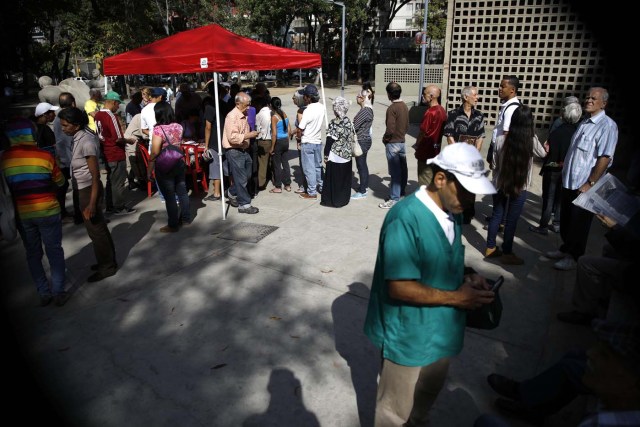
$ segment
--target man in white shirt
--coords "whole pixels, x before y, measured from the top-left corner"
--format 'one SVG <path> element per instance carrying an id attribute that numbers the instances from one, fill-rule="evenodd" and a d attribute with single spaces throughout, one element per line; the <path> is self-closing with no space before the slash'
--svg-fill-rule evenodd
<path id="1" fill-rule="evenodd" d="M 153 129 L 156 123 L 154 107 L 157 102 L 166 102 L 167 98 L 167 93 L 164 89 L 157 87 L 151 88 L 150 101 L 141 111 L 141 125 L 142 133 L 147 137 L 149 153 L 151 153 L 151 141 L 153 134 Z"/>
<path id="2" fill-rule="evenodd" d="M 258 173 L 258 190 L 265 190 L 269 174 L 271 142 L 271 110 L 270 105 L 271 101 L 269 95 L 260 95 L 253 98 L 254 105 L 258 111 L 256 118 L 256 131 L 258 131 L 257 143 Z"/>
<path id="3" fill-rule="evenodd" d="M 299 194 L 301 198 L 316 200 L 318 192 L 322 193 L 322 159 L 323 159 L 321 134 L 322 128 L 322 121 L 325 115 L 325 106 L 319 102 L 319 94 L 315 85 L 309 84 L 303 90 L 304 101 L 307 106 L 302 114 L 302 118 L 297 127 L 297 131 L 301 136 L 301 158 L 303 171 L 307 182 L 307 192 Z"/>

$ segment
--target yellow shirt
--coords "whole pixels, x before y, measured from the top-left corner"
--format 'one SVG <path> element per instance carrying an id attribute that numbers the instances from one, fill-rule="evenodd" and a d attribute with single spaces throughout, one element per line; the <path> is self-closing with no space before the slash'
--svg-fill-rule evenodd
<path id="1" fill-rule="evenodd" d="M 90 113 L 94 113 L 98 111 L 102 108 L 102 104 L 97 103 L 93 100 L 89 99 L 84 105 L 84 109 L 88 116 L 89 122 L 88 126 L 95 132 L 97 132 L 97 128 L 94 119 Z"/>

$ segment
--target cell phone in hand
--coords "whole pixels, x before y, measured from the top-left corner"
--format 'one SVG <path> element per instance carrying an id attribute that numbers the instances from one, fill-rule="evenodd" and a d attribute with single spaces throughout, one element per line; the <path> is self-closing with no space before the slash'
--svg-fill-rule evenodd
<path id="1" fill-rule="evenodd" d="M 500 276 L 493 284 L 491 290 L 491 291 L 496 292 L 497 292 L 502 285 L 504 281 L 504 277 L 502 276 Z"/>

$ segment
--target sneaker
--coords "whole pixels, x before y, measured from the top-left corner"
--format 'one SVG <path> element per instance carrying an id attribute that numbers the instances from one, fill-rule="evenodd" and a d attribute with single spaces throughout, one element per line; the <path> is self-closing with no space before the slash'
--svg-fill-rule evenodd
<path id="1" fill-rule="evenodd" d="M 240 213 L 251 214 L 256 214 L 260 211 L 259 210 L 257 207 L 253 206 L 250 206 L 246 208 L 238 208 L 238 212 Z"/>
<path id="2" fill-rule="evenodd" d="M 69 299 L 70 298 L 70 294 L 66 292 L 61 292 L 54 297 L 54 301 L 55 305 L 59 307 L 64 306 Z"/>
<path id="3" fill-rule="evenodd" d="M 558 224 L 552 224 L 548 227 L 552 232 L 556 233 L 560 233 L 560 225 Z"/>
<path id="4" fill-rule="evenodd" d="M 379 204 L 379 208 L 384 209 L 390 209 L 398 202 L 390 199 L 384 202 Z"/>
<path id="5" fill-rule="evenodd" d="M 44 307 L 50 304 L 53 299 L 54 298 L 50 295 L 40 295 L 40 307 Z"/>
<path id="6" fill-rule="evenodd" d="M 216 196 L 212 194 L 203 198 L 204 201 L 216 201 L 221 199 L 221 196 Z"/>
<path id="7" fill-rule="evenodd" d="M 171 227 L 168 225 L 167 225 L 160 228 L 159 231 L 165 233 L 170 233 L 177 232 L 179 228 Z"/>
<path id="8" fill-rule="evenodd" d="M 544 235 L 548 235 L 548 229 L 546 228 L 533 226 L 529 226 L 529 231 L 539 234 Z"/>
<path id="9" fill-rule="evenodd" d="M 549 258 L 550 259 L 554 259 L 559 260 L 564 258 L 568 256 L 568 254 L 559 250 L 555 250 L 553 251 L 549 251 L 545 253 L 545 257 Z"/>
<path id="10" fill-rule="evenodd" d="M 351 197 L 352 200 L 359 200 L 367 198 L 367 193 L 365 192 L 366 193 L 355 192 Z"/>
<path id="11" fill-rule="evenodd" d="M 230 199 L 226 202 L 231 206 L 234 207 L 234 208 L 239 206 L 239 204 L 236 198 L 228 198 Z"/>
<path id="12" fill-rule="evenodd" d="M 581 325 L 590 326 L 591 322 L 596 316 L 594 315 L 573 310 L 575 311 L 568 312 L 562 312 L 557 314 L 557 319 L 562 322 L 577 325 Z"/>
<path id="13" fill-rule="evenodd" d="M 568 256 L 558 261 L 554 264 L 554 268 L 559 270 L 566 271 L 572 270 L 576 268 L 577 264 L 575 260 L 570 256 Z"/>
<path id="14" fill-rule="evenodd" d="M 315 200 L 317 199 L 317 195 L 311 195 L 307 193 L 302 193 L 298 196 L 301 198 L 306 199 Z"/>
<path id="15" fill-rule="evenodd" d="M 504 254 L 500 257 L 500 261 L 502 264 L 511 265 L 520 265 L 524 264 L 524 260 L 521 258 L 512 253 L 507 253 L 509 254 Z"/>
<path id="16" fill-rule="evenodd" d="M 115 210 L 113 213 L 116 215 L 121 215 L 119 216 L 131 214 L 136 212 L 137 211 L 135 208 L 123 207 L 123 208 Z"/>

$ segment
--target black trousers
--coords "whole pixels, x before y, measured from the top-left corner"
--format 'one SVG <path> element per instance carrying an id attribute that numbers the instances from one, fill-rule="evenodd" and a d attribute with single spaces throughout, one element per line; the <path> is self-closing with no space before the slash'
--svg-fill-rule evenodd
<path id="1" fill-rule="evenodd" d="M 577 206 L 572 203 L 581 193 L 577 190 L 570 190 L 563 187 L 561 191 L 561 210 L 562 214 L 560 220 L 560 232 L 563 243 L 560 248 L 560 251 L 570 254 L 576 260 L 585 253 L 587 243 L 592 219 L 594 214 Z"/>

